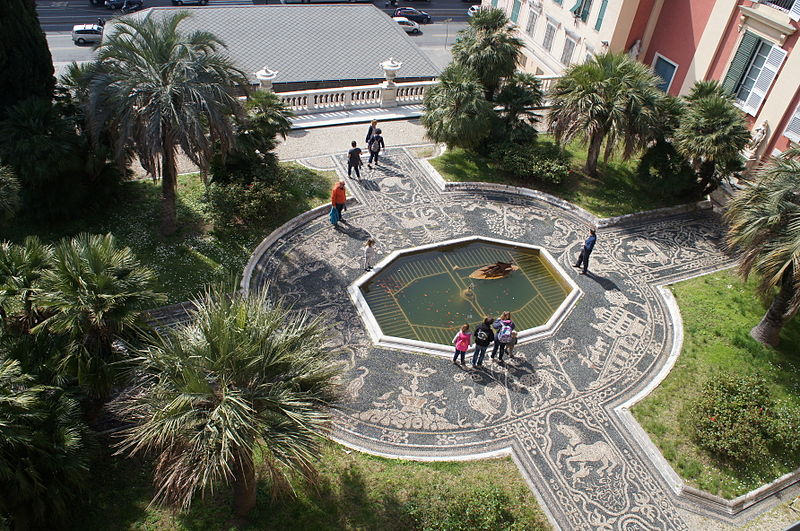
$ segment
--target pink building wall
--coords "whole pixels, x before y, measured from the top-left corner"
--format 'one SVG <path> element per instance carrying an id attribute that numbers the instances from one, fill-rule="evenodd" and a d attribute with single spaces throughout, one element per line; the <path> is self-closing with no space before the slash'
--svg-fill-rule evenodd
<path id="1" fill-rule="evenodd" d="M 638 40 L 642 39 L 646 27 L 651 16 L 655 0 L 640 0 L 636 13 L 632 22 L 630 30 L 624 49 L 627 50 Z"/>
<path id="2" fill-rule="evenodd" d="M 772 135 L 765 151 L 765 155 L 769 156 L 776 149 L 782 152 L 789 148 L 790 140 L 782 134 L 785 130 L 785 129 L 795 110 L 800 103 L 800 89 L 798 89 L 793 98 L 788 104 L 781 121 L 777 125 Z"/>
<path id="3" fill-rule="evenodd" d="M 652 65 L 656 52 L 678 65 L 668 92 L 673 95 L 678 95 L 691 63 L 700 40 L 708 22 L 715 0 L 667 0 L 662 8 L 656 27 L 645 55 L 641 60 L 648 65 Z"/>

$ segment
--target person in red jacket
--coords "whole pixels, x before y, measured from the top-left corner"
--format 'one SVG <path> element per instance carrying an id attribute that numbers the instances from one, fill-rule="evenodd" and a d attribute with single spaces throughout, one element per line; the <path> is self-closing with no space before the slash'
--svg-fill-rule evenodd
<path id="1" fill-rule="evenodd" d="M 345 184 L 343 181 L 338 181 L 334 186 L 331 193 L 331 203 L 333 207 L 335 207 L 338 212 L 338 221 L 344 221 L 342 217 L 342 212 L 344 209 L 346 201 L 346 197 Z"/>

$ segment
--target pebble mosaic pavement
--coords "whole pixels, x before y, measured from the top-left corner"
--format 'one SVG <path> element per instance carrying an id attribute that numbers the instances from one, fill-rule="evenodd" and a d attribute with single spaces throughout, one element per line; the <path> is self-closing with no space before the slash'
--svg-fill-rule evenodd
<path id="1" fill-rule="evenodd" d="M 591 276 L 581 276 L 571 267 L 587 233 L 586 222 L 568 211 L 534 199 L 496 192 L 442 192 L 406 149 L 388 149 L 378 170 L 364 172 L 362 182 L 347 178 L 348 194 L 359 202 L 344 213 L 348 223 L 335 230 L 324 215 L 310 221 L 264 248 L 248 285 L 255 290 L 267 283 L 297 308 L 306 309 L 333 324 L 330 341 L 348 368 L 343 379 L 344 401 L 335 418 L 334 437 L 344 443 L 376 454 L 422 459 L 459 459 L 510 451 L 557 528 L 589 530 L 688 529 L 681 503 L 632 440 L 613 409 L 650 382 L 665 363 L 674 341 L 668 311 L 657 286 L 725 267 L 731 263 L 721 249 L 721 224 L 709 210 L 602 229 L 590 264 Z M 584 294 L 553 336 L 520 345 L 504 365 L 490 361 L 480 368 L 462 367 L 442 357 L 374 348 L 346 290 L 363 272 L 361 261 L 362 244 L 370 235 L 378 240 L 378 260 L 392 251 L 470 235 L 480 235 L 544 246 L 576 281 Z M 338 156 L 329 162 L 345 175 Z"/>

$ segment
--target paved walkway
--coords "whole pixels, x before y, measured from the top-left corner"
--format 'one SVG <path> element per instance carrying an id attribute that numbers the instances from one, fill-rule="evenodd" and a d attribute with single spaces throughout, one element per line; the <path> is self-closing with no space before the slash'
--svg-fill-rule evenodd
<path id="1" fill-rule="evenodd" d="M 519 345 L 514 357 L 504 365 L 491 363 L 479 370 L 459 367 L 440 357 L 381 349 L 373 346 L 347 293 L 347 286 L 361 275 L 360 248 L 370 235 L 378 240 L 380 257 L 394 250 L 470 235 L 482 235 L 543 245 L 569 273 L 586 231 L 586 222 L 574 213 L 534 199 L 496 192 L 441 192 L 406 149 L 389 149 L 383 166 L 359 182 L 348 180 L 350 192 L 359 202 L 345 213 L 349 224 L 336 231 L 322 214 L 263 248 L 249 285 L 253 290 L 271 282 L 274 289 L 300 308 L 308 309 L 333 324 L 330 340 L 348 369 L 343 381 L 347 397 L 335 420 L 334 437 L 347 445 L 381 455 L 433 460 L 464 459 L 511 453 L 557 529 L 697 529 L 709 522 L 675 495 L 635 441 L 617 408 L 650 383 L 667 362 L 676 337 L 661 285 L 717 269 L 730 263 L 720 249 L 720 221 L 709 211 L 602 229 L 592 261 L 593 276 L 574 276 L 584 295 L 553 336 Z M 342 170 L 341 157 L 316 157 L 317 164 Z"/>

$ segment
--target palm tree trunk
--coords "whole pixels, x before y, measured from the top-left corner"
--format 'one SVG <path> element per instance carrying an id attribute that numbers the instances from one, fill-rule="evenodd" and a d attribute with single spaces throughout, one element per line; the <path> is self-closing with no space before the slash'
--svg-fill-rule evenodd
<path id="1" fill-rule="evenodd" d="M 242 518 L 246 517 L 255 507 L 256 503 L 256 480 L 252 452 L 242 448 L 235 453 L 235 462 L 233 466 L 233 498 L 234 512 L 237 517 Z"/>
<path id="2" fill-rule="evenodd" d="M 750 330 L 750 335 L 759 342 L 773 347 L 777 347 L 779 343 L 779 335 L 786 320 L 787 316 L 788 305 L 792 295 L 792 284 L 790 280 L 791 276 L 784 274 L 784 278 L 781 284 L 781 289 L 774 298 L 769 308 L 759 324 Z"/>
<path id="3" fill-rule="evenodd" d="M 589 147 L 587 155 L 586 168 L 586 172 L 592 177 L 597 177 L 597 165 L 602 145 L 603 135 L 599 132 L 595 132 L 590 138 Z"/>
<path id="4" fill-rule="evenodd" d="M 165 138 L 163 144 L 164 148 L 162 159 L 162 179 L 161 230 L 164 235 L 172 235 L 176 230 L 176 188 L 177 170 L 175 158 L 176 156 L 174 144 Z M 166 138 L 169 133 L 164 133 Z"/>

